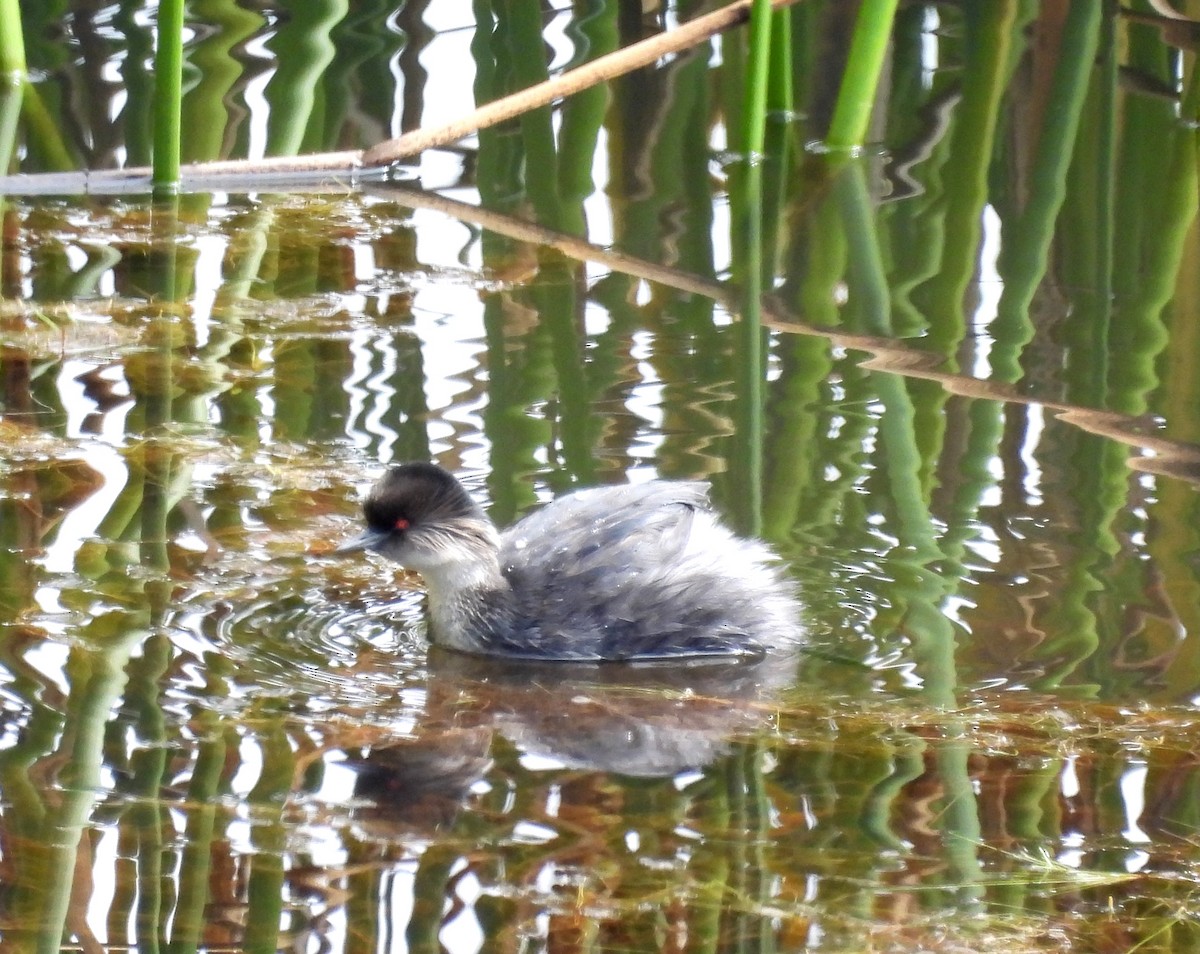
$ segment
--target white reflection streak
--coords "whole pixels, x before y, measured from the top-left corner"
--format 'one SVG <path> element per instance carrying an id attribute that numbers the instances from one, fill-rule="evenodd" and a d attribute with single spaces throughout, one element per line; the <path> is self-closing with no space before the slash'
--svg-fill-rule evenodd
<path id="1" fill-rule="evenodd" d="M 273 386 L 269 384 L 257 389 L 256 398 L 261 411 L 258 431 L 260 439 L 265 444 L 270 444 L 272 440 L 276 406 L 273 395 Z M 259 352 L 258 359 L 264 367 L 274 364 L 273 345 L 264 343 Z"/>
<path id="2" fill-rule="evenodd" d="M 584 199 L 584 205 L 589 241 L 602 246 L 612 246 L 615 242 L 615 229 L 613 219 L 613 207 L 608 200 L 608 187 L 610 183 L 610 171 L 607 163 L 611 157 L 606 129 L 601 128 L 597 135 L 597 145 L 592 166 L 593 191 Z M 591 277 L 591 270 L 597 267 L 592 263 L 586 263 Z M 608 273 L 606 268 L 600 274 Z"/>
<path id="3" fill-rule="evenodd" d="M 229 242 L 224 236 L 198 236 L 194 241 L 197 257 L 194 268 L 195 290 L 191 304 L 193 325 L 197 348 L 203 348 L 208 342 L 211 334 L 212 310 L 218 290 L 222 285 L 222 265 Z"/>
<path id="4" fill-rule="evenodd" d="M 355 331 L 350 339 L 349 348 L 352 359 L 352 371 L 342 384 L 349 398 L 349 403 L 346 432 L 356 448 L 362 450 L 366 449 L 370 443 L 370 437 L 363 431 L 354 425 L 365 412 L 366 390 L 359 385 L 370 375 L 371 366 L 370 333 L 366 331 Z"/>
<path id="5" fill-rule="evenodd" d="M 261 159 L 266 153 L 268 124 L 270 109 L 264 94 L 265 88 L 277 72 L 273 66 L 251 78 L 244 89 L 243 96 L 247 110 L 249 114 L 247 159 Z M 274 63 L 274 55 L 269 48 L 268 43 L 275 38 L 275 30 L 265 30 L 246 42 L 245 49 L 248 54 L 266 63 Z"/>
<path id="6" fill-rule="evenodd" d="M 261 776 L 263 764 L 261 748 L 258 739 L 244 735 L 239 743 L 238 752 L 240 757 L 238 767 L 229 783 L 231 791 L 237 796 L 244 798 L 252 789 Z"/>
<path id="7" fill-rule="evenodd" d="M 1148 774 L 1148 768 L 1144 762 L 1134 762 L 1122 775 L 1119 785 L 1125 810 L 1126 827 L 1122 834 L 1128 841 L 1136 843 L 1148 843 L 1152 840 L 1140 827 L 1139 822 L 1145 807 L 1145 785 Z"/>
<path id="8" fill-rule="evenodd" d="M 1065 760 L 1060 777 L 1060 792 L 1066 798 L 1073 798 L 1078 796 L 1081 791 L 1076 769 L 1076 757 L 1072 755 Z"/>
<path id="9" fill-rule="evenodd" d="M 925 90 L 932 89 L 934 77 L 940 66 L 940 52 L 938 31 L 941 27 L 940 17 L 934 9 L 927 9 L 922 22 L 920 38 L 920 56 L 922 68 L 922 85 Z"/>
<path id="10" fill-rule="evenodd" d="M 397 391 L 389 383 L 397 374 L 399 363 L 396 349 L 392 340 L 380 337 L 376 340 L 375 345 L 381 360 L 381 367 L 379 373 L 368 379 L 366 383 L 374 396 L 371 409 L 367 411 L 364 421 L 364 428 L 367 433 L 375 435 L 379 438 L 379 447 L 378 460 L 385 463 L 392 459 L 392 449 L 398 438 L 397 432 L 382 421 L 384 416 L 395 401 Z"/>
<path id="11" fill-rule="evenodd" d="M 106 440 L 98 441 L 82 431 L 83 422 L 93 410 L 92 402 L 85 397 L 83 385 L 77 380 L 77 376 L 93 369 L 91 364 L 78 361 L 66 361 L 59 375 L 57 385 L 63 407 L 67 415 L 66 433 L 69 438 L 82 438 L 88 442 L 85 455 L 88 466 L 99 473 L 103 479 L 99 491 L 65 514 L 52 544 L 47 547 L 43 563 L 48 572 L 65 573 L 73 569 L 75 555 L 82 542 L 93 535 L 114 504 L 128 480 L 128 470 L 124 460 L 116 448 Z M 121 428 L 117 428 L 111 439 L 116 443 L 120 438 Z M 114 432 L 106 423 L 106 439 Z M 121 419 L 128 410 L 127 405 L 122 405 Z"/>
<path id="12" fill-rule="evenodd" d="M 1042 503 L 1040 491 L 1042 472 L 1036 456 L 1036 451 L 1045 427 L 1044 407 L 1039 404 L 1031 404 L 1026 406 L 1026 416 L 1027 426 L 1024 440 L 1020 449 L 1020 455 L 1025 465 L 1026 471 L 1023 487 L 1028 503 Z"/>
<path id="13" fill-rule="evenodd" d="M 631 340 L 630 356 L 636 363 L 636 367 L 641 379 L 629 392 L 625 402 L 626 409 L 644 421 L 646 426 L 638 428 L 639 456 L 653 460 L 657 458 L 664 440 L 663 384 L 650 360 L 653 354 L 653 335 L 648 332 L 636 332 Z"/>
<path id="14" fill-rule="evenodd" d="M 972 326 L 977 337 L 975 343 L 975 360 L 971 372 L 976 378 L 987 379 L 991 377 L 989 354 L 992 342 L 990 336 L 981 335 L 982 329 L 988 328 L 998 315 L 998 304 L 1004 287 L 997 268 L 997 262 L 1001 249 L 1001 222 L 992 205 L 986 205 L 982 213 L 979 276 L 977 285 L 978 303 L 973 316 Z"/>
<path id="15" fill-rule="evenodd" d="M 368 244 L 360 244 L 353 245 L 352 252 L 354 263 L 354 273 L 356 282 L 365 283 L 373 281 L 376 276 L 376 267 L 374 249 Z M 362 310 L 361 303 L 358 310 Z"/>
<path id="16" fill-rule="evenodd" d="M 381 893 L 382 903 L 385 908 L 380 922 L 391 925 L 391 942 L 386 949 L 390 951 L 406 950 L 403 941 L 414 910 L 415 863 L 406 863 L 394 868 L 384 874 L 385 881 Z"/>
<path id="17" fill-rule="evenodd" d="M 68 244 L 63 247 L 63 252 L 70 271 L 78 275 L 88 265 L 90 258 L 88 251 L 79 245 L 73 244 Z"/>
<path id="18" fill-rule="evenodd" d="M 438 937 L 445 950 L 461 954 L 481 950 L 486 937 L 478 920 L 475 905 L 482 893 L 481 884 L 472 871 L 456 879 L 455 893 L 461 902 L 461 908 L 457 916 L 446 922 Z M 456 865 L 454 874 L 458 875 L 467 864 L 464 860 L 460 865 Z"/>
<path id="19" fill-rule="evenodd" d="M 114 902 L 116 891 L 116 879 L 107 875 L 115 870 L 118 864 L 118 833 L 115 828 L 107 829 L 100 828 L 96 839 L 93 843 L 91 865 L 93 876 L 92 889 L 88 898 L 87 923 L 97 929 L 109 923 L 109 919 L 114 911 Z"/>
<path id="20" fill-rule="evenodd" d="M 387 67 L 393 82 L 394 98 L 391 116 L 389 122 L 389 136 L 394 138 L 403 134 L 403 114 L 405 98 L 405 87 L 404 74 L 399 62 L 407 46 L 407 42 L 403 42 L 392 53 L 388 60 Z M 406 32 L 397 24 L 397 16 L 402 8 L 398 8 L 386 18 L 385 27 L 389 32 L 403 39 Z"/>

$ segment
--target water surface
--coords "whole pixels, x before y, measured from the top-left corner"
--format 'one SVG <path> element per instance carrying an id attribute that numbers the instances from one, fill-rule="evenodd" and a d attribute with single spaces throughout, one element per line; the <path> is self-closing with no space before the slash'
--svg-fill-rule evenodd
<path id="1" fill-rule="evenodd" d="M 437 153 L 371 187 L 185 196 L 173 207 L 137 196 L 7 197 L 0 311 L 0 930 L 24 947 L 360 950 L 934 950 L 1189 949 L 1195 945 L 1198 619 L 1195 156 L 1192 62 L 1157 21 L 1108 17 L 1099 4 L 994 4 L 906 4 L 899 15 L 874 147 L 850 162 L 804 148 L 825 128 L 850 21 L 843 4 L 803 4 L 793 13 L 794 110 L 774 125 L 758 203 L 724 117 L 737 108 L 739 36 Z M 573 488 L 667 477 L 707 479 L 729 521 L 775 545 L 804 599 L 809 651 L 787 662 L 663 668 L 514 666 L 428 650 L 418 580 L 380 562 L 331 555 L 356 524 L 362 492 L 390 461 L 433 459 L 460 475 L 500 525 Z M 610 3 L 585 4 L 526 22 L 482 5 L 209 5 L 192 9 L 189 159 L 363 146 L 662 28 Z M 14 165 L 22 171 L 144 162 L 146 24 L 123 7 L 57 12 L 28 13 L 33 83 L 57 136 L 23 114 Z M 763 209 L 760 254 L 740 226 L 748 207 Z"/>

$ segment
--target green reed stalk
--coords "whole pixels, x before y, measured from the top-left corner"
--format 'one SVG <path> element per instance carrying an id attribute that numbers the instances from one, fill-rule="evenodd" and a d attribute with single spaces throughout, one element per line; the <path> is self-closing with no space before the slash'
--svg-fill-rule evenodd
<path id="1" fill-rule="evenodd" d="M 528 168 L 539 170 L 538 174 L 525 176 L 524 187 L 539 222 L 560 229 L 565 227 L 558 190 L 559 165 L 551 106 L 545 106 L 525 112 L 519 119 L 520 138 Z M 543 48 L 541 13 L 533 4 L 497 5 L 498 30 L 502 30 L 508 42 L 505 54 L 514 88 L 527 88 L 549 79 L 549 67 L 544 55 L 530 54 Z"/>
<path id="2" fill-rule="evenodd" d="M 1164 580 L 1170 581 L 1171 600 L 1187 632 L 1200 631 L 1200 586 L 1193 569 L 1194 555 L 1200 547 L 1198 504 L 1194 491 L 1184 480 L 1163 480 L 1150 515 L 1156 530 L 1147 545 Z M 1161 199 L 1168 211 L 1162 235 L 1150 246 L 1146 269 L 1149 276 L 1147 305 L 1158 301 L 1159 293 L 1174 287 L 1195 289 L 1195 259 L 1186 252 L 1195 226 L 1191 220 L 1200 199 L 1195 133 L 1177 126 L 1172 133 L 1172 185 Z M 1170 346 L 1159 358 L 1163 365 L 1161 394 L 1154 396 L 1154 409 L 1172 423 L 1172 432 L 1176 439 L 1200 442 L 1200 422 L 1192 410 L 1200 404 L 1200 323 L 1190 319 L 1194 312 L 1194 293 L 1183 292 L 1170 309 Z M 1195 692 L 1200 665 L 1200 651 L 1186 640 L 1170 657 L 1163 674 L 1163 689 L 1176 699 Z M 1200 77 L 1194 63 L 1181 106 L 1181 117 L 1194 121 L 1200 111 Z M 1190 215 L 1174 208 L 1177 202 L 1186 202 Z M 1186 815 L 1177 812 L 1171 817 L 1188 818 L 1195 810 L 1189 808 Z M 1158 303 L 1167 310 L 1167 298 Z M 1135 313 L 1142 307 L 1135 298 Z"/>
<path id="3" fill-rule="evenodd" d="M 286 832 L 282 816 L 284 799 L 291 789 L 296 757 L 286 731 L 284 715 L 264 710 L 261 714 L 263 723 L 257 738 L 262 760 L 261 774 L 246 800 L 259 811 L 251 834 L 254 857 L 247 883 L 247 898 L 243 947 L 248 952 L 272 952 L 278 950 L 284 903 Z"/>
<path id="4" fill-rule="evenodd" d="M 885 56 L 891 36 L 891 31 L 898 0 L 863 0 L 834 114 L 826 140 L 827 144 L 834 149 L 845 150 L 861 146 L 865 139 Z"/>
<path id="5" fill-rule="evenodd" d="M 922 287 L 916 302 L 930 320 L 929 336 L 937 351 L 951 362 L 957 362 L 956 352 L 966 332 L 967 320 L 964 311 L 967 291 L 976 271 L 984 208 L 988 200 L 988 172 L 1000 123 L 1001 106 L 1010 70 L 1011 51 L 1019 45 L 1023 24 L 1018 18 L 1016 0 L 995 0 L 974 10 L 966 22 L 966 58 L 962 81 L 962 100 L 955 113 L 948 154 L 942 167 L 943 191 L 932 200 L 941 208 L 944 227 L 941 257 L 935 272 Z"/>
<path id="6" fill-rule="evenodd" d="M 156 24 L 144 22 L 141 15 L 143 5 L 126 2 L 118 6 L 112 21 L 112 27 L 123 37 L 124 55 L 119 67 L 119 80 L 126 97 L 121 113 L 121 126 L 124 134 L 125 162 L 127 166 L 151 166 L 153 159 L 154 114 L 156 101 L 156 84 L 153 62 L 157 30 Z"/>
<path id="7" fill-rule="evenodd" d="M 558 138 L 558 188 L 563 225 L 575 235 L 586 236 L 586 219 L 583 208 L 583 201 L 595 191 L 592 162 L 599 133 L 607 113 L 610 94 L 607 84 L 599 84 L 567 98 L 562 105 L 561 122 Z M 569 31 L 590 59 L 612 52 L 620 44 L 617 11 L 614 5 L 579 18 Z M 582 64 L 573 62 L 567 68 Z"/>
<path id="8" fill-rule="evenodd" d="M 583 311 L 583 303 L 578 300 L 576 270 L 569 262 L 543 259 L 542 274 L 548 279 L 533 290 L 533 297 L 549 334 L 551 353 L 559 395 L 561 463 L 572 477 L 584 484 L 594 481 L 596 465 L 592 439 L 599 437 L 591 410 L 591 376 L 593 369 L 585 365 L 583 360 L 586 344 L 582 339 L 582 323 L 577 320 Z"/>
<path id="9" fill-rule="evenodd" d="M 751 163 L 761 155 L 764 146 L 770 74 L 772 13 L 769 0 L 755 0 L 751 11 L 749 52 L 742 134 L 742 149 Z"/>
<path id="10" fill-rule="evenodd" d="M 267 124 L 267 151 L 269 155 L 294 156 L 305 150 L 308 134 L 318 135 L 324 125 L 318 120 L 324 105 L 322 84 L 337 52 L 332 36 L 334 30 L 347 16 L 351 5 L 345 0 L 289 0 L 283 6 L 289 16 L 269 45 L 279 68 L 264 92 L 270 108 Z"/>
<path id="11" fill-rule="evenodd" d="M 1117 150 L 1127 117 L 1119 87 L 1119 66 L 1128 54 L 1118 36 L 1117 18 L 1106 16 L 1101 24 L 1100 46 L 1086 99 L 1069 172 L 1067 192 L 1055 225 L 1056 234 L 1071 236 L 1071 241 L 1055 243 L 1052 252 L 1056 280 L 1075 291 L 1073 308 L 1063 324 L 1060 334 L 1066 357 L 1064 365 L 1065 401 L 1089 407 L 1107 407 L 1113 353 L 1109 351 L 1114 319 L 1127 300 L 1116 295 L 1113 288 L 1114 252 L 1117 246 L 1116 219 L 1118 184 L 1127 180 L 1117 177 Z M 1145 265 L 1137 255 L 1139 273 Z"/>
<path id="12" fill-rule="evenodd" d="M 26 946 L 43 954 L 61 951 L 75 884 L 73 875 L 81 842 L 102 785 L 101 779 L 104 762 L 104 733 L 112 707 L 121 696 L 127 680 L 126 668 L 134 649 L 145 636 L 148 619 L 139 613 L 114 612 L 95 618 L 87 628 L 87 636 L 97 644 L 97 649 L 73 649 L 70 669 L 71 687 L 67 702 L 67 720 L 58 754 L 64 761 L 60 772 L 61 796 L 42 818 L 39 833 L 26 847 L 39 870 L 29 870 L 39 902 L 36 915 L 26 922 L 36 934 L 36 943 Z"/>
<path id="13" fill-rule="evenodd" d="M 205 737 L 198 746 L 196 763 L 188 788 L 187 799 L 192 808 L 187 814 L 185 837 L 179 865 L 178 893 L 171 923 L 171 938 L 167 948 L 168 954 L 193 954 L 199 949 L 204 936 L 205 910 L 211 896 L 210 879 L 219 835 L 217 829 L 217 798 L 228 749 L 225 736 L 220 732 L 220 717 L 213 712 L 197 713 L 197 721 Z"/>
<path id="14" fill-rule="evenodd" d="M 173 194 L 178 188 L 180 160 L 184 5 L 183 0 L 161 0 L 158 11 L 155 75 L 153 181 L 156 193 Z"/>
<path id="15" fill-rule="evenodd" d="M 770 34 L 770 61 L 766 101 L 767 117 L 763 150 L 765 168 L 763 194 L 764 249 L 763 258 L 768 280 L 772 279 L 779 269 L 779 260 L 791 234 L 784 217 L 784 207 L 795 170 L 791 168 L 792 151 L 791 147 L 795 130 L 791 118 L 794 106 L 793 82 L 792 22 L 786 12 L 774 13 Z"/>
<path id="16" fill-rule="evenodd" d="M 196 42 L 189 50 L 188 65 L 199 73 L 198 82 L 189 89 L 181 104 L 184 125 L 190 130 L 187 144 L 181 143 L 182 159 L 191 162 L 220 159 L 223 141 L 230 124 L 228 104 L 239 81 L 244 79 L 245 65 L 239 58 L 238 49 L 264 25 L 263 17 L 242 7 L 234 0 L 193 0 L 191 7 L 192 15 L 216 28 L 212 33 Z"/>
<path id="17" fill-rule="evenodd" d="M 19 4 L 19 0 L 0 0 L 0 73 L 11 75 L 15 78 L 23 78 L 27 72 L 27 67 Z"/>
<path id="18" fill-rule="evenodd" d="M 38 87 L 27 81 L 23 84 L 21 100 L 22 127 L 25 135 L 26 161 L 32 160 L 37 167 L 57 171 L 65 171 L 75 168 L 76 164 L 64 139 L 60 127 L 51 111 L 41 97 Z"/>
<path id="19" fill-rule="evenodd" d="M 1004 279 L 1004 288 L 992 330 L 997 343 L 992 358 L 996 379 L 1012 382 L 1022 377 L 1021 357 L 1026 345 L 1033 339 L 1034 327 L 1029 311 L 1036 291 L 1049 268 L 1049 258 L 1055 224 L 1067 193 L 1068 175 L 1077 142 L 1077 136 L 1098 51 L 1104 10 L 1088 0 L 1073 0 L 1068 12 L 1049 97 L 1046 103 L 1044 126 L 1027 179 L 1029 194 L 1019 218 L 1004 221 L 999 269 Z"/>
<path id="20" fill-rule="evenodd" d="M 734 503 L 740 531 L 750 535 L 761 536 L 763 491 L 765 362 L 766 344 L 762 321 L 762 244 L 761 221 L 755 216 L 750 223 L 748 248 L 741 277 L 743 301 L 738 328 L 735 378 L 737 390 L 734 443 L 735 459 L 729 466 L 736 485 L 737 497 Z M 748 173 L 745 201 L 756 205 L 761 202 L 761 175 L 754 169 Z"/>
<path id="21" fill-rule="evenodd" d="M 24 89 L 28 85 L 25 81 L 8 85 L 0 85 L 0 170 L 9 171 L 16 153 L 17 141 Z"/>
<path id="22" fill-rule="evenodd" d="M 757 535 L 762 525 L 762 482 L 764 415 L 764 336 L 762 327 L 761 300 L 763 289 L 763 205 L 761 156 L 764 148 L 771 53 L 771 12 L 768 0 L 757 0 L 752 8 L 749 50 L 738 150 L 745 156 L 730 180 L 730 198 L 733 215 L 733 273 L 742 291 L 737 364 L 737 425 L 734 437 L 736 463 L 730 469 L 737 486 L 739 528 L 744 532 Z"/>

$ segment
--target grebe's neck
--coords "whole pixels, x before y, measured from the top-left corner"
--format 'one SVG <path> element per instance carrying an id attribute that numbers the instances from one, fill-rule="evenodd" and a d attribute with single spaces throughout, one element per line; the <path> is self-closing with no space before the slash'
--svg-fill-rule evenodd
<path id="1" fill-rule="evenodd" d="M 475 536 L 471 546 L 461 548 L 447 547 L 440 551 L 437 559 L 426 560 L 418 569 L 426 583 L 431 641 L 441 646 L 473 653 L 485 652 L 508 635 L 517 624 L 518 614 L 515 595 L 509 582 L 502 573 L 499 561 L 498 537 L 490 523 L 486 532 Z"/>

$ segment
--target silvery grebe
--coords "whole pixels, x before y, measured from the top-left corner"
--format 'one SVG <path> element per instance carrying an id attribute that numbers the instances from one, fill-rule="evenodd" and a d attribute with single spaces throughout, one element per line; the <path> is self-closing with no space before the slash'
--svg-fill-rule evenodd
<path id="1" fill-rule="evenodd" d="M 367 529 L 337 551 L 373 550 L 421 574 L 427 586 L 431 641 L 438 645 L 475 654 L 578 661 L 629 660 L 746 655 L 785 650 L 800 643 L 799 606 L 771 551 L 763 543 L 737 537 L 710 511 L 705 483 L 662 481 L 584 490 L 559 498 L 501 533 L 453 475 L 434 464 L 419 462 L 394 466 L 374 485 L 363 506 Z"/>

